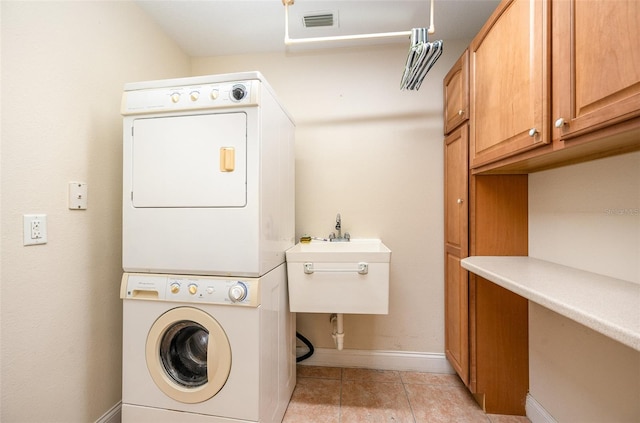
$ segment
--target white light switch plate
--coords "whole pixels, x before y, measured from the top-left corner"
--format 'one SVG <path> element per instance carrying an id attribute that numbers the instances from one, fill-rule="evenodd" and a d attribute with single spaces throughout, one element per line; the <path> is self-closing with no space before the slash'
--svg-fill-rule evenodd
<path id="1" fill-rule="evenodd" d="M 47 225 L 46 214 L 28 214 L 23 216 L 23 243 L 25 246 L 43 244 L 47 243 Z"/>
<path id="2" fill-rule="evenodd" d="M 88 191 L 87 184 L 83 182 L 69 182 L 69 191 L 68 208 L 75 210 L 83 210 L 87 209 L 87 193 Z"/>

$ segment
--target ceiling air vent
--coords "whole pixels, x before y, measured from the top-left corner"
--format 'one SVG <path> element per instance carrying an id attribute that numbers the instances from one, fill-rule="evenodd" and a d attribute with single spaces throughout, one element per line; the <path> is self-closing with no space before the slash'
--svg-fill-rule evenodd
<path id="1" fill-rule="evenodd" d="M 333 13 L 326 13 L 322 12 L 324 13 L 319 13 L 303 16 L 303 21 L 304 27 L 308 28 L 319 27 L 327 27 L 334 26 L 334 17 Z"/>

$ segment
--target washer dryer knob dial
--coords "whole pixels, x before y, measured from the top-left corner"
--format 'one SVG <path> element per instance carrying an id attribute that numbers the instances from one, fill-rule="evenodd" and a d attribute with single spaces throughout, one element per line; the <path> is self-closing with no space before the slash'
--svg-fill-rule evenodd
<path id="1" fill-rule="evenodd" d="M 216 100 L 218 98 L 219 94 L 219 90 L 214 88 L 211 92 L 210 95 L 210 96 L 212 100 Z"/>
<path id="2" fill-rule="evenodd" d="M 195 284 L 191 284 L 188 286 L 188 290 L 191 295 L 195 295 L 196 294 L 198 290 L 198 286 Z"/>
<path id="3" fill-rule="evenodd" d="M 228 295 L 230 300 L 233 302 L 238 302 L 242 301 L 246 298 L 248 293 L 248 289 L 246 285 L 242 282 L 238 281 L 232 286 L 229 289 Z"/>
<path id="4" fill-rule="evenodd" d="M 190 93 L 190 97 L 191 101 L 197 101 L 199 98 L 200 93 L 198 91 L 194 91 Z"/>
<path id="5" fill-rule="evenodd" d="M 246 95 L 246 89 L 244 85 L 238 84 L 232 87 L 231 95 L 232 99 L 232 100 L 239 101 L 243 99 Z"/>
<path id="6" fill-rule="evenodd" d="M 170 290 L 172 294 L 177 294 L 180 290 L 180 285 L 177 283 L 172 283 L 170 286 Z"/>
<path id="7" fill-rule="evenodd" d="M 177 103 L 180 99 L 180 94 L 178 93 L 175 93 L 171 94 L 171 100 L 173 103 Z"/>

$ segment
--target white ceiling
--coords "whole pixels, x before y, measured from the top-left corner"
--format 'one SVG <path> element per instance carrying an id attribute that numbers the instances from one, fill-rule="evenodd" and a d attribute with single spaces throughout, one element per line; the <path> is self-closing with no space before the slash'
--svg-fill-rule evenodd
<path id="1" fill-rule="evenodd" d="M 409 43 L 409 39 L 399 38 L 326 43 L 311 45 L 284 47 L 285 9 L 281 0 L 134 0 L 153 19 L 191 56 L 211 56 L 290 51 L 313 48 L 354 46 L 388 43 Z M 297 0 L 290 8 L 289 24 L 290 38 L 298 38 L 385 32 L 408 31 L 415 27 L 429 27 L 429 0 Z M 443 39 L 454 39 L 470 39 L 475 35 L 498 4 L 500 0 L 435 0 L 434 22 L 436 31 L 430 40 Z M 330 28 L 303 28 L 302 17 L 312 12 L 332 12 L 337 15 L 338 26 Z"/>

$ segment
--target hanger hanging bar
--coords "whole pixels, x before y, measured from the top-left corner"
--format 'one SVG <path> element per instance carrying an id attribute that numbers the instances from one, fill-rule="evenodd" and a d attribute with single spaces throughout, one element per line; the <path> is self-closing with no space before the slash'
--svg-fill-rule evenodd
<path id="1" fill-rule="evenodd" d="M 352 40 L 399 37 L 409 37 L 412 35 L 412 31 L 389 32 L 338 36 L 317 37 L 307 38 L 298 38 L 294 39 L 289 37 L 289 6 L 294 4 L 294 0 L 282 0 L 282 2 L 285 7 L 285 34 L 284 41 L 285 45 L 289 45 L 319 42 L 344 41 Z M 435 32 L 433 21 L 433 14 L 434 0 L 431 0 L 430 26 L 428 30 L 429 35 Z"/>

